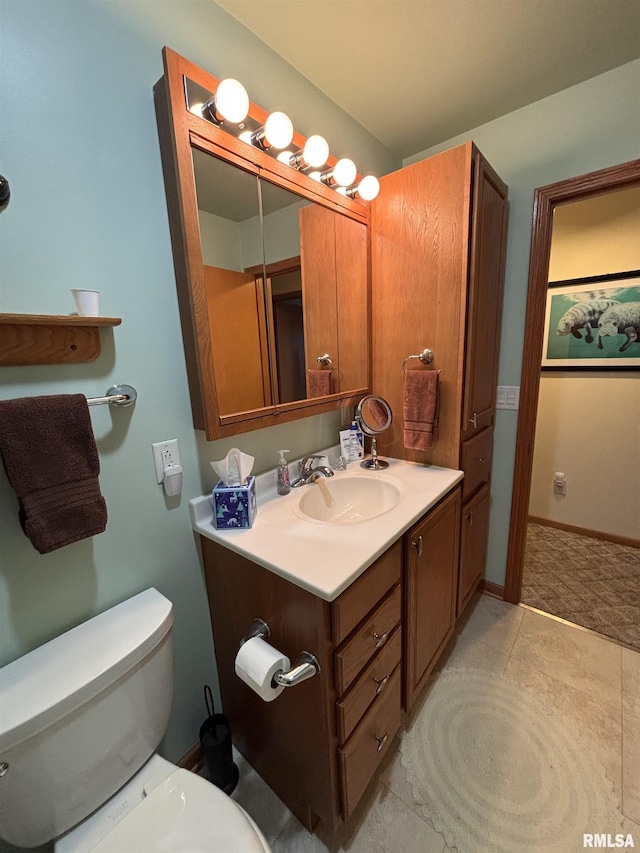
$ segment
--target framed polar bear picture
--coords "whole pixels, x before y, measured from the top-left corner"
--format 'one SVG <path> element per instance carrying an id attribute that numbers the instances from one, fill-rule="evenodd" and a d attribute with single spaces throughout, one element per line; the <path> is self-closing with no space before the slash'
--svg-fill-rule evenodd
<path id="1" fill-rule="evenodd" d="M 640 369 L 640 269 L 608 275 L 553 282 L 548 284 L 542 360 L 542 369 L 576 369 L 588 370 L 606 368 L 612 369 L 631 368 Z"/>

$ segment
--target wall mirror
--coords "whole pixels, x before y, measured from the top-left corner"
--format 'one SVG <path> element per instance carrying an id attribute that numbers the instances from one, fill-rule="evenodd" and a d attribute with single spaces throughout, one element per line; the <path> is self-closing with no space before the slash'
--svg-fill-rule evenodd
<path id="1" fill-rule="evenodd" d="M 189 110 L 190 105 L 216 91 L 218 81 L 165 47 L 165 75 L 154 87 L 183 335 L 195 426 L 214 439 L 354 404 L 368 390 L 370 355 L 369 323 L 368 210 L 365 203 L 345 196 L 297 171 Z M 252 104 L 248 121 L 263 122 L 266 114 Z M 296 134 L 291 148 L 302 148 L 305 139 Z"/>

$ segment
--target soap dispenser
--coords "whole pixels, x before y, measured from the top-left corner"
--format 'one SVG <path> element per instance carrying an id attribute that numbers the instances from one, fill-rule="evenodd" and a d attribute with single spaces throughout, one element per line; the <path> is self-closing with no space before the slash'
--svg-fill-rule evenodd
<path id="1" fill-rule="evenodd" d="M 290 479 L 288 465 L 285 454 L 290 451 L 285 449 L 277 451 L 280 455 L 277 471 L 277 493 L 280 495 L 287 495 L 290 491 Z"/>

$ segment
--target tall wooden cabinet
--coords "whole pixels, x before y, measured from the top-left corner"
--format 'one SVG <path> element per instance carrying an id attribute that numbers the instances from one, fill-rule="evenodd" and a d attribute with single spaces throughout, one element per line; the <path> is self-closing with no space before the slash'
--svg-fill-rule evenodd
<path id="1" fill-rule="evenodd" d="M 458 583 L 457 612 L 461 613 L 483 575 L 488 525 L 489 490 L 481 507 L 479 493 L 490 481 L 505 260 L 508 206 L 507 188 L 471 141 L 382 177 L 380 194 L 371 206 L 372 262 L 372 391 L 388 400 L 395 415 L 391 429 L 377 440 L 380 454 L 465 470 L 461 519 L 461 557 L 464 565 Z M 438 441 L 427 451 L 406 450 L 403 440 L 403 361 L 426 348 L 433 350 L 434 362 L 426 368 L 417 359 L 406 362 L 407 368 L 440 369 L 440 409 Z"/>

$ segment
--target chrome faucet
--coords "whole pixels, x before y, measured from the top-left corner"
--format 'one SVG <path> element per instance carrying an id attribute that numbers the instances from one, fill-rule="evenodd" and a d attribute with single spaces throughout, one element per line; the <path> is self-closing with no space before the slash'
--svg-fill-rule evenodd
<path id="1" fill-rule="evenodd" d="M 290 484 L 292 488 L 298 487 L 314 481 L 320 476 L 331 477 L 335 474 L 332 469 L 325 465 L 316 465 L 314 468 L 314 461 L 326 458 L 324 455 L 310 455 L 305 457 L 299 462 L 300 476 Z"/>

